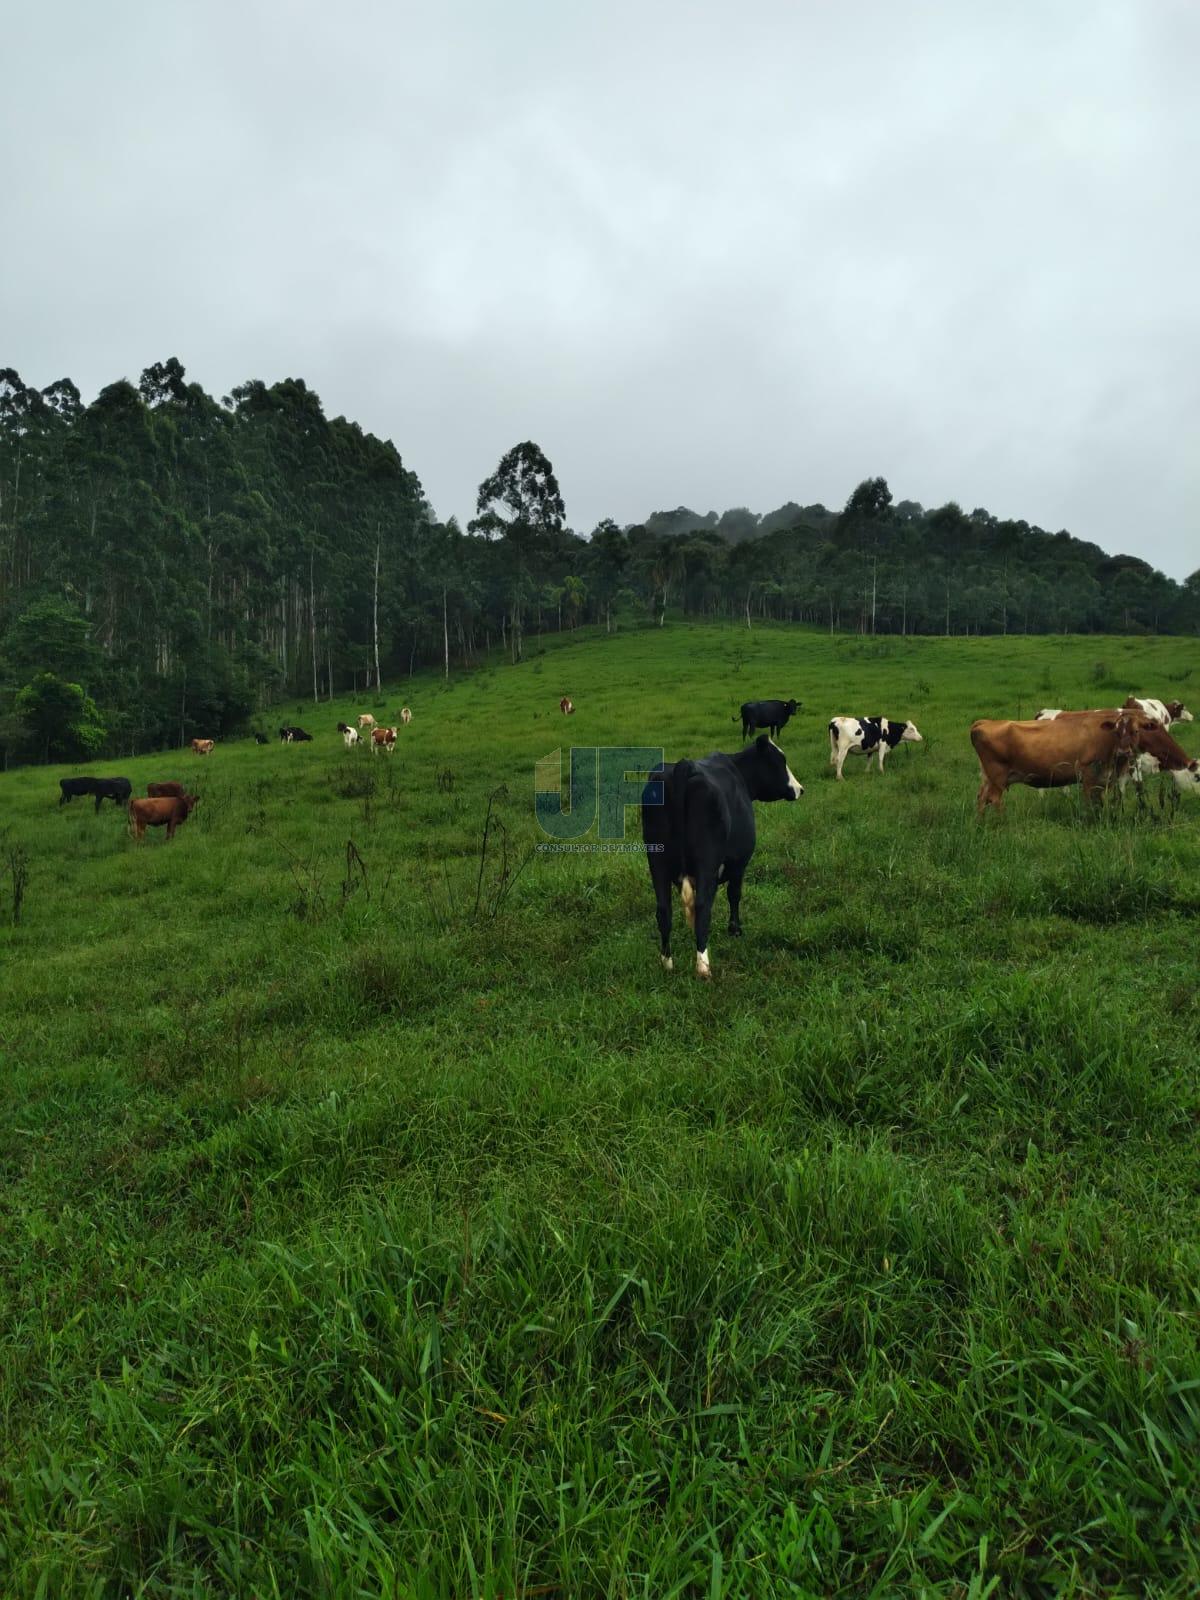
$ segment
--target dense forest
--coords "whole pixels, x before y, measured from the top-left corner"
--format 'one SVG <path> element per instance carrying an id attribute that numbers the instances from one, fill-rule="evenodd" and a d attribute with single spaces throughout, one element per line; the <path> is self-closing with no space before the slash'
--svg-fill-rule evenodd
<path id="1" fill-rule="evenodd" d="M 605 519 L 585 537 L 570 528 L 552 466 L 534 443 L 517 444 L 481 483 L 474 520 L 440 522 L 396 448 L 343 418 L 328 419 L 304 381 L 247 382 L 219 401 L 206 394 L 174 358 L 104 388 L 89 406 L 66 378 L 39 390 L 0 370 L 0 749 L 4 763 L 141 750 L 246 728 L 257 711 L 285 693 L 318 699 L 432 666 L 467 669 L 497 652 L 518 660 L 535 635 L 587 623 L 666 625 L 671 615 L 816 623 L 833 631 L 935 633 L 1200 631 L 1200 571 L 1180 586 L 1134 556 L 1110 556 L 1091 543 L 951 503 L 932 510 L 893 496 L 882 477 L 864 480 L 840 511 L 791 503 L 769 513 L 661 511 L 630 527 Z"/>

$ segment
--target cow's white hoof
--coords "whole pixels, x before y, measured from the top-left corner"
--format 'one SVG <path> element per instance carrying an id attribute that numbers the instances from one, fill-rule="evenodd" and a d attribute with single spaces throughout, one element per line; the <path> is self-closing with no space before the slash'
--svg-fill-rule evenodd
<path id="1" fill-rule="evenodd" d="M 660 957 L 664 971 L 673 972 L 674 968 L 673 958 L 665 955 Z"/>
<path id="2" fill-rule="evenodd" d="M 696 964 L 696 977 L 706 980 L 710 980 L 712 975 L 711 966 L 706 954 L 698 952 Z"/>

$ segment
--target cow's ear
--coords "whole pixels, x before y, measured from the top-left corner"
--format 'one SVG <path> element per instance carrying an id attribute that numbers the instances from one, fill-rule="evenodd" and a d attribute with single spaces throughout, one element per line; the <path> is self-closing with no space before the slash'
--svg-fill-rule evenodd
<path id="1" fill-rule="evenodd" d="M 756 740 L 757 747 L 761 750 L 766 750 L 771 742 L 770 738 L 768 734 L 760 734 Z"/>

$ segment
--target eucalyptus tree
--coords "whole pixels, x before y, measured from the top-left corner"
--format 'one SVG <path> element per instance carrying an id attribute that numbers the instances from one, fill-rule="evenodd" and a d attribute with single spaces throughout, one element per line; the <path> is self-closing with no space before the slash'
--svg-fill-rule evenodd
<path id="1" fill-rule="evenodd" d="M 537 444 L 526 440 L 507 451 L 494 471 L 479 486 L 476 517 L 468 524 L 470 529 L 501 540 L 508 557 L 511 649 L 514 663 L 522 658 L 522 616 L 530 591 L 530 574 L 533 561 L 554 535 L 563 531 L 565 516 L 564 502 L 550 462 Z"/>

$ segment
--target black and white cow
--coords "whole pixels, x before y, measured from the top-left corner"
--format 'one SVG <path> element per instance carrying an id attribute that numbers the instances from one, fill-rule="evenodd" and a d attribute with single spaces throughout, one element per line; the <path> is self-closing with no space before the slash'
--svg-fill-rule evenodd
<path id="1" fill-rule="evenodd" d="M 789 769 L 784 753 L 764 734 L 751 746 L 733 754 L 714 753 L 695 760 L 687 759 L 652 769 L 642 799 L 642 830 L 654 892 L 663 966 L 671 971 L 672 884 L 679 888 L 685 915 L 696 939 L 696 974 L 705 980 L 712 977 L 707 938 L 718 884 L 726 883 L 732 935 L 740 935 L 739 909 L 743 876 L 755 848 L 754 801 L 796 800 L 804 791 Z"/>
<path id="2" fill-rule="evenodd" d="M 280 728 L 280 740 L 285 743 L 302 742 L 312 742 L 312 736 L 299 726 L 286 725 Z"/>
<path id="3" fill-rule="evenodd" d="M 768 729 L 771 737 L 775 739 L 801 704 L 794 699 L 784 700 L 773 699 L 744 703 L 740 709 L 743 742 L 747 739 L 755 729 L 764 728 Z"/>
<path id="4" fill-rule="evenodd" d="M 883 717 L 865 718 L 838 716 L 829 721 L 829 731 L 831 748 L 830 763 L 836 766 L 836 779 L 843 780 L 843 764 L 849 753 L 860 753 L 868 758 L 878 751 L 878 766 L 882 773 L 887 754 L 902 741 L 922 742 L 922 736 L 911 721 L 900 721 Z"/>
<path id="5" fill-rule="evenodd" d="M 99 812 L 103 799 L 113 800 L 114 805 L 125 807 L 131 797 L 132 786 L 130 780 L 123 778 L 80 777 L 60 779 L 60 806 L 79 795 L 90 795 L 95 797 L 95 812 Z"/>

